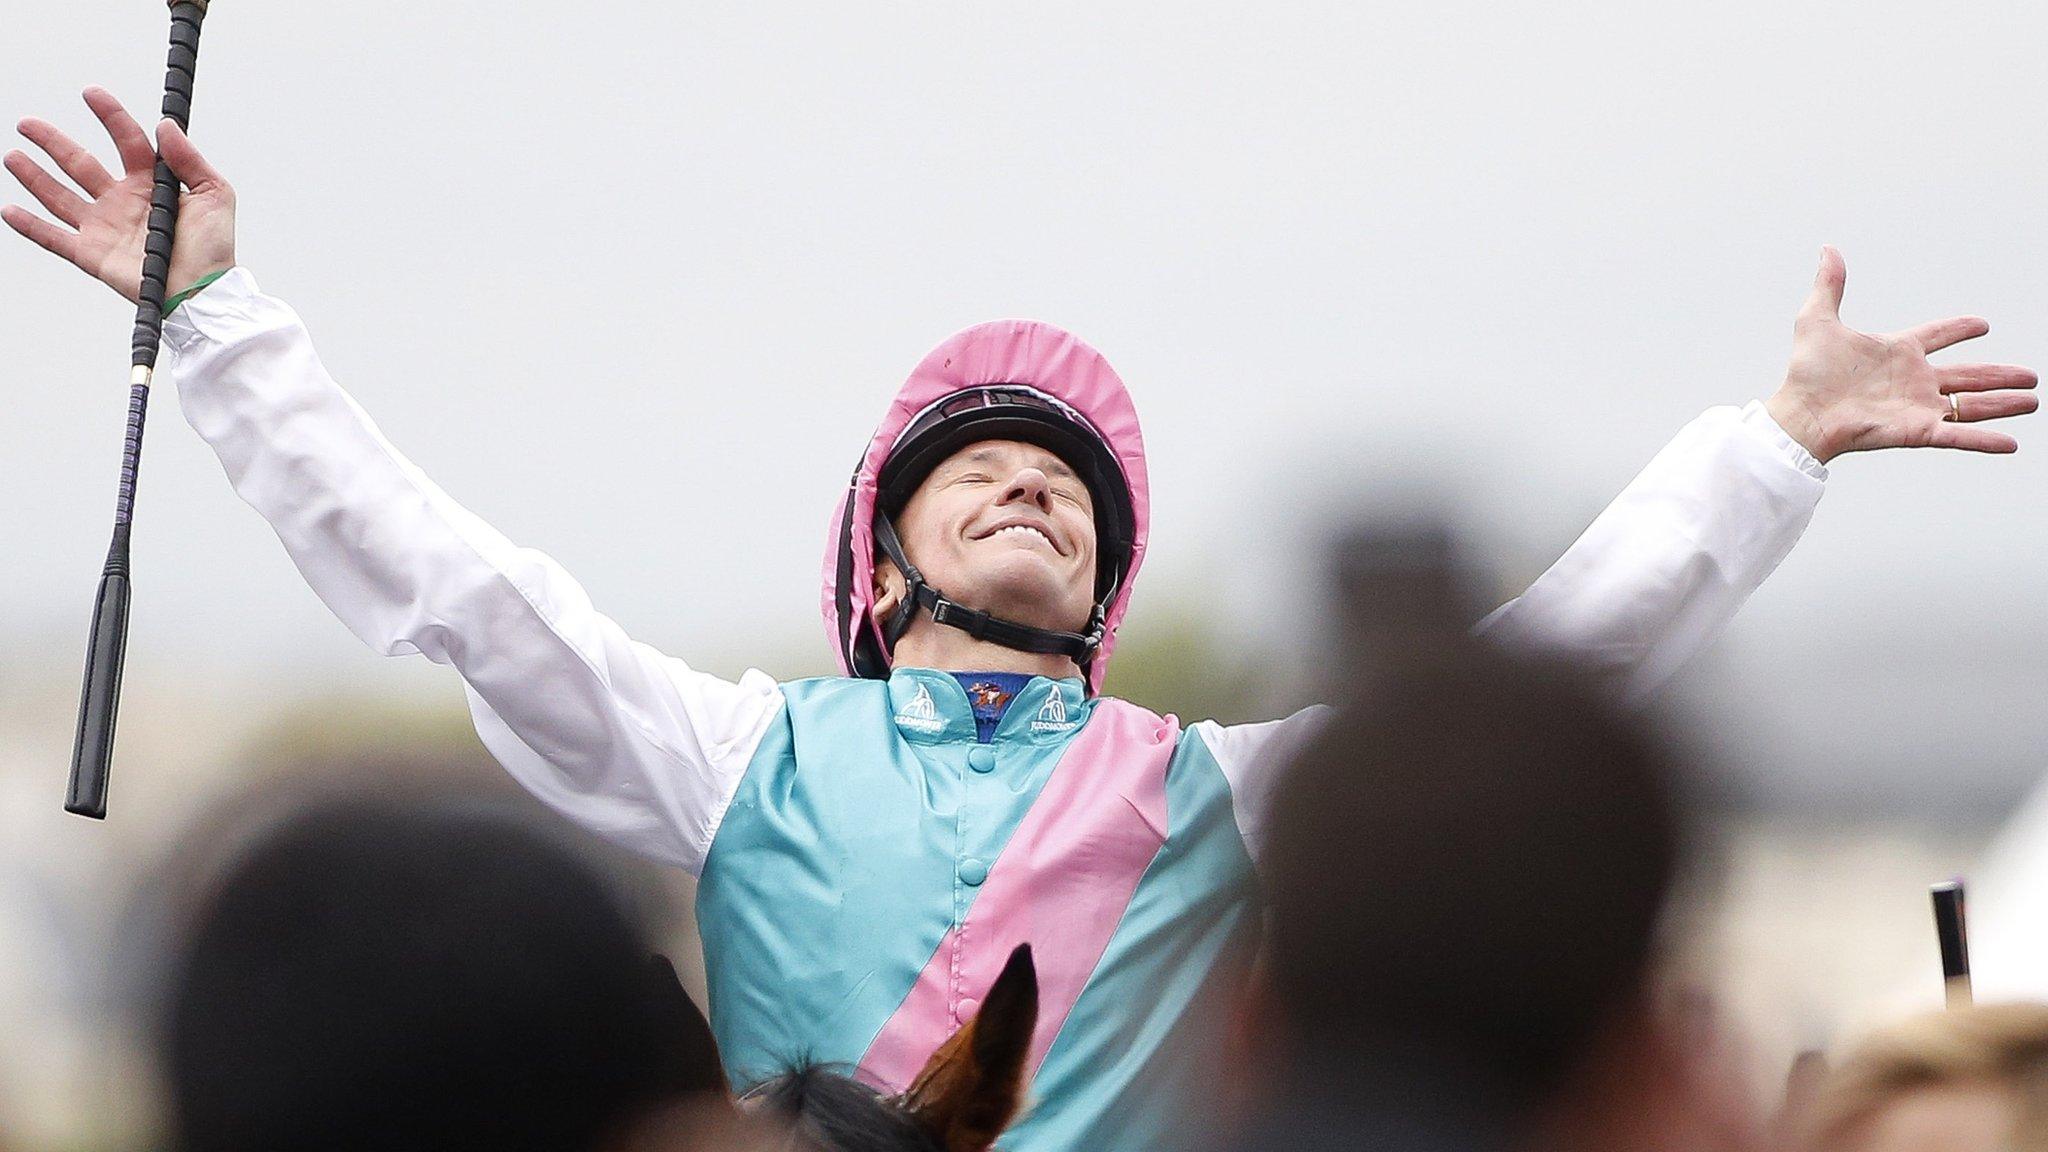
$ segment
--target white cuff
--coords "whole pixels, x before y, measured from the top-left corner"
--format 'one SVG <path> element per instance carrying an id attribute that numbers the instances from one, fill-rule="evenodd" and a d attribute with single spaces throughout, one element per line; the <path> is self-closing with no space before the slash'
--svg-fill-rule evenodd
<path id="1" fill-rule="evenodd" d="M 1828 469 L 1777 422 L 1761 400 L 1753 400 L 1742 409 L 1741 423 L 1770 445 L 1787 463 L 1818 480 L 1825 481 L 1828 477 Z"/>
<path id="2" fill-rule="evenodd" d="M 260 290 L 250 271 L 238 265 L 193 296 L 164 319 L 162 332 L 164 340 L 175 353 L 183 353 L 202 338 L 225 342 L 233 333 L 235 324 L 248 321 L 248 303 L 260 295 Z"/>

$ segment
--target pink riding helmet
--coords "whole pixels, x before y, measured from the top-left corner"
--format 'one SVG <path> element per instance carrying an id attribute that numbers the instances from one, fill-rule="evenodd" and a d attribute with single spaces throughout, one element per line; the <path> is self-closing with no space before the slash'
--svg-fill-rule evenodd
<path id="1" fill-rule="evenodd" d="M 1129 558 L 1103 613 L 1103 636 L 1082 670 L 1091 691 L 1099 688 L 1149 536 L 1149 493 L 1142 438 L 1135 409 L 1121 379 L 1099 352 L 1072 334 L 1049 324 L 1028 320 L 1000 320 L 977 325 L 953 335 L 927 355 L 898 391 L 834 512 L 823 572 L 822 611 L 841 670 L 848 675 L 886 675 L 887 647 L 871 616 L 876 524 L 882 473 L 915 419 L 949 396 L 990 385 L 1022 386 L 1050 398 L 1086 423 L 1120 468 L 1130 501 Z"/>

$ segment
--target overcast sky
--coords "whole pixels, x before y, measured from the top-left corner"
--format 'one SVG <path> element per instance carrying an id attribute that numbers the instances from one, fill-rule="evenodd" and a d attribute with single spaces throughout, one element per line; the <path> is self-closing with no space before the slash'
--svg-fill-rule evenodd
<path id="1" fill-rule="evenodd" d="M 1433 487 L 1491 538 L 1506 579 L 1539 572 L 1678 427 L 1709 405 L 1749 401 L 1775 387 L 1820 243 L 1839 244 L 1850 266 L 1845 320 L 1874 330 L 1975 311 L 1995 325 L 1968 357 L 2048 364 L 2040 58 L 2048 17 L 2021 5 L 1898 5 L 1370 4 L 258 4 L 224 0 L 207 21 L 192 133 L 239 190 L 241 261 L 307 319 L 330 368 L 429 475 L 514 538 L 558 557 L 640 638 L 731 671 L 750 657 L 823 661 L 815 585 L 830 504 L 893 388 L 929 346 L 992 316 L 1036 316 L 1077 330 L 1119 366 L 1144 414 L 1157 502 L 1155 551 L 1133 616 L 1197 602 L 1241 633 L 1300 635 L 1301 581 L 1322 516 L 1393 488 Z M 1786 748 L 1805 769 L 1788 792 L 1861 793 L 1836 763 L 1930 795 L 1977 776 L 2010 787 L 2048 759 L 2048 675 L 2038 591 L 2048 584 L 2048 424 L 2022 420 L 2014 459 L 1895 454 L 1840 460 L 1810 534 L 1693 683 L 1734 748 Z M 105 289 L 9 234 L 0 235 L 0 582 L 0 692 L 72 695 L 113 504 L 131 310 Z M 261 521 L 238 502 L 166 390 L 157 396 L 140 494 L 130 695 L 203 673 L 298 696 L 340 685 L 450 684 L 375 661 L 317 605 Z M 77 92 L 101 82 L 153 120 L 167 23 L 160 3 L 72 0 L 15 16 L 0 113 L 42 115 L 106 148 Z"/>

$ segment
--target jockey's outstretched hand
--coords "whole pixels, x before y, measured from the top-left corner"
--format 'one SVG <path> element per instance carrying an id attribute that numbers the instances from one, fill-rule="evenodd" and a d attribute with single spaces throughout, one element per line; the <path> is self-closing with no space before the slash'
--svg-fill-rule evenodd
<path id="1" fill-rule="evenodd" d="M 1978 422 L 2030 413 L 2038 408 L 2036 371 L 2021 366 L 1981 364 L 1930 364 L 1927 355 L 1989 332 L 1986 320 L 1966 316 L 1928 322 L 1893 334 L 1871 335 L 1848 328 L 1839 317 L 1847 271 L 1839 251 L 1826 247 L 1812 291 L 1795 321 L 1793 351 L 1784 384 L 1765 404 L 1775 420 L 1823 463 L 1843 453 L 1897 447 L 1939 447 L 1991 453 L 2014 453 L 2018 443 L 2010 435 L 1975 426 Z"/>
<path id="2" fill-rule="evenodd" d="M 0 208 L 0 217 L 17 232 L 112 287 L 133 303 L 138 297 L 157 152 L 139 124 L 110 92 L 95 86 L 84 91 L 85 101 L 110 134 L 125 173 L 118 180 L 85 148 L 46 121 L 30 117 L 19 122 L 19 132 L 42 150 L 86 194 L 82 197 L 23 152 L 9 151 L 3 165 L 56 220 L 55 224 L 16 204 Z M 158 144 L 167 163 L 185 186 L 166 290 L 172 296 L 209 274 L 235 265 L 233 189 L 168 118 L 158 125 Z"/>

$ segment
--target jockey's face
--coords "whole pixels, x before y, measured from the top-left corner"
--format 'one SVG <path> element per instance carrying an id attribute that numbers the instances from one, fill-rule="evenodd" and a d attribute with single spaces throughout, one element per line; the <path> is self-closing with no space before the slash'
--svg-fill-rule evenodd
<path id="1" fill-rule="evenodd" d="M 1096 537 L 1091 495 L 1085 484 L 1061 458 L 1045 448 L 1017 441 L 991 440 L 972 443 L 941 462 L 915 491 L 894 522 L 908 558 L 933 586 L 955 601 L 1018 623 L 1075 632 L 1085 628 L 1093 605 L 1096 564 Z M 884 560 L 879 571 L 878 619 L 899 603 L 905 586 L 900 574 Z"/>

